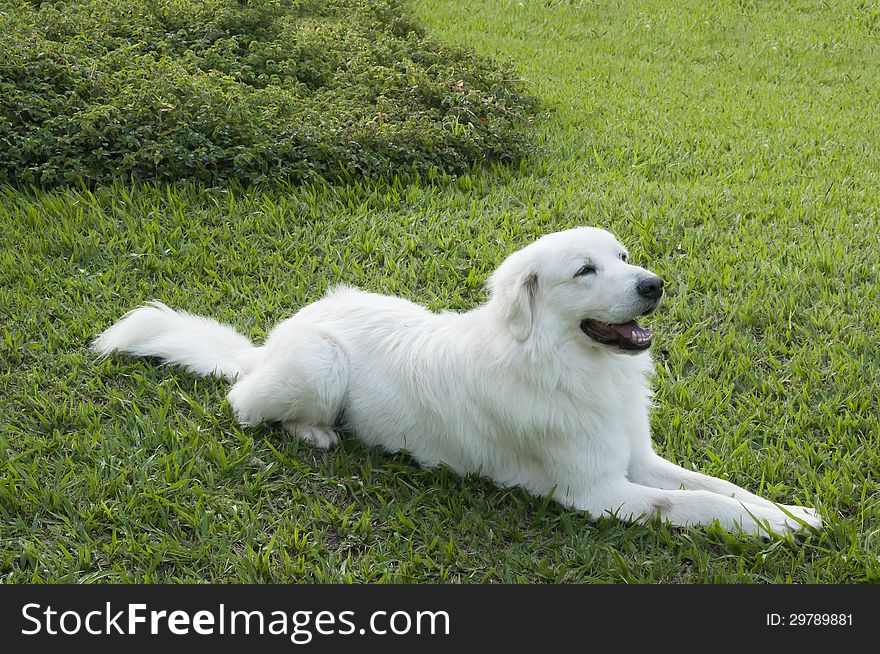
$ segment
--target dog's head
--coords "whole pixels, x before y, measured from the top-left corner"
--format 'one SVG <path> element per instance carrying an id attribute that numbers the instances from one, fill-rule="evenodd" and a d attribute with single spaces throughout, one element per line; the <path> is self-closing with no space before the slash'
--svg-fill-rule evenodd
<path id="1" fill-rule="evenodd" d="M 637 324 L 636 319 L 653 311 L 659 304 L 663 291 L 663 281 L 652 273 L 627 261 L 627 252 L 609 232 L 600 229 L 584 227 L 550 234 L 509 256 L 492 275 L 489 283 L 491 295 L 490 305 L 506 322 L 516 341 L 525 341 L 534 335 L 537 326 L 543 324 L 566 333 L 570 330 L 597 347 L 634 353 L 649 349 L 651 342 L 651 332 Z"/>

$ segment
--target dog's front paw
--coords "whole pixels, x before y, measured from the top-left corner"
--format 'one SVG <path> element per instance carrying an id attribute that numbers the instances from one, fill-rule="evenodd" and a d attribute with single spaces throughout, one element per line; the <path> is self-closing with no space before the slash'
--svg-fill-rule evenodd
<path id="1" fill-rule="evenodd" d="M 802 532 L 810 528 L 819 528 L 822 523 L 821 519 L 815 511 L 798 506 L 786 507 L 782 505 L 772 506 L 742 504 L 745 512 L 737 521 L 736 528 L 748 534 L 766 539 L 771 539 L 775 536 L 781 536 Z"/>
<path id="2" fill-rule="evenodd" d="M 795 505 L 782 505 L 782 508 L 793 515 L 796 519 L 803 520 L 810 528 L 819 529 L 823 526 L 823 519 L 817 510 L 812 508 Z"/>
<path id="3" fill-rule="evenodd" d="M 757 535 L 767 538 L 772 534 L 779 535 L 802 533 L 807 529 L 819 529 L 822 525 L 822 519 L 815 510 L 798 506 L 783 506 L 783 508 L 772 509 L 755 507 L 754 512 L 750 511 L 754 517 L 754 523 L 742 525 L 748 530 Z"/>
<path id="4" fill-rule="evenodd" d="M 286 430 L 293 436 L 318 449 L 324 450 L 328 450 L 338 445 L 338 436 L 332 428 L 311 426 L 295 423 L 285 423 Z"/>

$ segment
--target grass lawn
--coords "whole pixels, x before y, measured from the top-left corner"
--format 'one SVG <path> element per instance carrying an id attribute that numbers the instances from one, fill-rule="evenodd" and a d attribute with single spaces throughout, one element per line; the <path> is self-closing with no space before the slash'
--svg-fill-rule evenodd
<path id="1" fill-rule="evenodd" d="M 213 189 L 115 186 L 88 192 L 1 192 L 0 217 L 0 579 L 18 582 L 318 581 L 543 582 L 859 582 L 880 580 L 880 354 L 880 120 L 880 10 L 875 2 L 645 0 L 625 3 L 551 0 L 410 0 L 411 11 L 432 35 L 513 62 L 548 108 L 538 122 L 535 155 L 517 170 L 489 170 L 458 178 L 369 185 Z M 281 319 L 341 281 L 423 302 L 434 309 L 466 310 L 481 301 L 485 277 L 505 255 L 543 233 L 582 224 L 608 227 L 668 284 L 664 308 L 654 316 L 657 406 L 652 418 L 657 450 L 682 465 L 723 477 L 777 501 L 819 506 L 828 528 L 804 542 L 747 540 L 715 530 L 626 525 L 610 519 L 595 523 L 552 502 L 444 470 L 419 470 L 405 454 L 388 455 L 345 437 L 339 451 L 319 454 L 270 427 L 240 428 L 233 422 L 221 380 L 199 380 L 148 361 L 115 357 L 97 364 L 85 348 L 89 340 L 126 311 L 151 298 L 229 322 L 257 340 Z"/>

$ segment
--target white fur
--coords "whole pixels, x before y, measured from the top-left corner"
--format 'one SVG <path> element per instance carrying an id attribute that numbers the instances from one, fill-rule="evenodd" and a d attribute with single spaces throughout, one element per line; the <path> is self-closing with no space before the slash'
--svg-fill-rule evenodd
<path id="1" fill-rule="evenodd" d="M 426 467 L 444 463 L 460 473 L 478 472 L 503 485 L 516 485 L 597 517 L 610 513 L 627 520 L 646 520 L 658 515 L 674 525 L 702 525 L 718 521 L 723 527 L 755 534 L 770 531 L 781 533 L 822 524 L 812 508 L 779 506 L 720 479 L 685 470 L 659 457 L 652 449 L 649 427 L 651 357 L 648 352 L 633 354 L 592 340 L 579 329 L 582 318 L 622 324 L 645 312 L 645 301 L 634 288 L 650 272 L 625 262 L 623 249 L 610 233 L 589 227 L 550 234 L 507 258 L 491 277 L 489 302 L 469 312 L 434 314 L 410 301 L 339 287 L 276 326 L 262 346 L 256 347 L 229 327 L 155 303 L 130 313 L 95 340 L 94 349 L 105 356 L 114 351 L 161 358 L 203 375 L 218 372 L 235 382 L 227 399 L 242 424 L 279 421 L 293 434 L 320 448 L 336 445 L 335 425 L 352 431 L 363 440 L 391 451 L 405 449 Z M 575 275 L 586 261 L 596 268 L 595 274 Z"/>

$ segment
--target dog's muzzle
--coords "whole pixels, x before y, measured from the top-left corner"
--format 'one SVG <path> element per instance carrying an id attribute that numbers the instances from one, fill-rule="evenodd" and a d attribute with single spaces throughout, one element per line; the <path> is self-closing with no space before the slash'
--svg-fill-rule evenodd
<path id="1" fill-rule="evenodd" d="M 581 321 L 580 327 L 583 332 L 592 339 L 603 344 L 617 347 L 623 350 L 638 351 L 649 349 L 652 341 L 652 333 L 650 329 L 642 327 L 634 320 L 622 323 L 615 324 L 587 318 Z M 655 275 L 648 275 L 638 281 L 635 289 L 645 308 L 641 315 L 648 315 L 656 309 L 663 294 L 664 283 L 662 279 Z"/>

